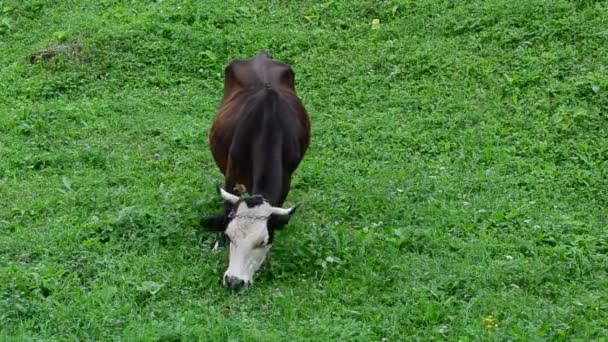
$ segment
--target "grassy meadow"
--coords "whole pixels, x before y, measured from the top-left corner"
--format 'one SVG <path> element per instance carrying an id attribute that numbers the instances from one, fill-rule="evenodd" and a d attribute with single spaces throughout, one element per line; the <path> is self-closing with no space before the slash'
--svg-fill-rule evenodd
<path id="1" fill-rule="evenodd" d="M 606 341 L 608 334 L 608 1 L 545 0 L 237 1 L 0 0 L 0 341 L 392 341 L 429 340 Z M 216 212 L 221 206 L 213 184 L 223 179 L 208 150 L 207 133 L 222 96 L 223 69 L 231 59 L 248 57 L 267 49 L 275 58 L 293 65 L 298 93 L 310 114 L 313 128 L 312 146 L 295 175 L 286 205 L 304 202 L 288 226 L 277 235 L 270 259 L 247 292 L 231 293 L 218 284 L 227 264 L 227 251 L 215 254 L 208 249 L 213 236 L 200 231 L 199 216 Z"/>

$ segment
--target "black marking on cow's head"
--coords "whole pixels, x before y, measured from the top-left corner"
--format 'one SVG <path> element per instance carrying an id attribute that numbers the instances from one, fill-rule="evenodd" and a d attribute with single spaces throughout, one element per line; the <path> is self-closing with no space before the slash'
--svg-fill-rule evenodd
<path id="1" fill-rule="evenodd" d="M 248 208 L 252 208 L 264 204 L 262 203 L 267 202 L 262 195 L 254 195 L 253 196 L 241 199 L 241 201 L 245 202 Z M 238 207 L 238 202 L 237 205 Z"/>

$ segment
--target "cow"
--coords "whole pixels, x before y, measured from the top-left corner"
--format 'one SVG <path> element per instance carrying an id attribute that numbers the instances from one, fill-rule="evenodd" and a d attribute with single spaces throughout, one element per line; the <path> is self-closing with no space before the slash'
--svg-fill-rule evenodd
<path id="1" fill-rule="evenodd" d="M 302 160 L 310 144 L 311 128 L 309 116 L 295 90 L 295 73 L 289 65 L 273 60 L 267 52 L 263 51 L 249 59 L 232 61 L 225 69 L 224 92 L 219 110 L 209 132 L 210 149 L 216 164 L 224 176 L 223 188 L 218 185 L 218 191 L 224 203 L 222 213 L 203 220 L 203 225 L 208 229 L 219 233 L 216 248 L 229 241 L 229 265 L 222 278 L 223 285 L 228 288 L 237 289 L 250 285 L 256 272 L 263 263 L 273 243 L 275 231 L 285 226 L 298 206 L 285 209 L 281 208 L 290 190 L 292 176 Z"/>

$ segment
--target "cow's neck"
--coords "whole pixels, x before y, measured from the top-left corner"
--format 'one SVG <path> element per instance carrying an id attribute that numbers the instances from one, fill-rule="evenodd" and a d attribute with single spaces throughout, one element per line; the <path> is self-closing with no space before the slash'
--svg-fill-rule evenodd
<path id="1" fill-rule="evenodd" d="M 282 165 L 282 158 L 280 144 L 277 144 L 280 146 L 269 146 L 266 152 L 254 161 L 254 175 L 253 186 L 251 190 L 251 195 L 262 195 L 273 206 L 278 206 L 282 205 L 282 195 L 284 184 L 283 184 L 285 177 Z"/>

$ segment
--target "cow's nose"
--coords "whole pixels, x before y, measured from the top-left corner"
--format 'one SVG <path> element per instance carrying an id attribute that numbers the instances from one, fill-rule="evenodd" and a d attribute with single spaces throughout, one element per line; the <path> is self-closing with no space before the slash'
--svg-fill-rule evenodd
<path id="1" fill-rule="evenodd" d="M 225 275 L 224 278 L 224 286 L 231 289 L 238 289 L 242 288 L 245 283 L 245 281 L 241 279 L 234 276 L 229 275 Z"/>
<path id="2" fill-rule="evenodd" d="M 263 57 L 271 59 L 272 58 L 269 52 L 264 50 L 260 51 L 258 55 Z"/>

